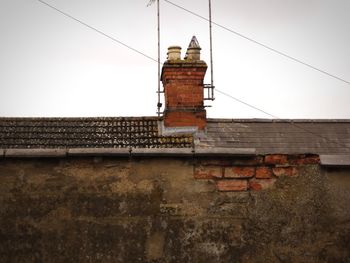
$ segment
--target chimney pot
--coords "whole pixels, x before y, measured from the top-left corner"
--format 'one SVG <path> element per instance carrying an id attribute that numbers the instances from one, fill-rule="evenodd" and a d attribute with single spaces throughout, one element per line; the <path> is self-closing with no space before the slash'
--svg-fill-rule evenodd
<path id="1" fill-rule="evenodd" d="M 170 46 L 168 49 L 168 54 L 167 52 L 168 58 L 166 59 L 171 60 L 180 60 L 181 58 L 181 47 L 179 46 Z"/>
<path id="2" fill-rule="evenodd" d="M 200 60 L 200 52 L 201 48 L 197 39 L 195 36 L 193 36 L 190 42 L 186 53 L 185 60 Z"/>
<path id="3" fill-rule="evenodd" d="M 185 59 L 188 60 L 200 60 L 200 52 L 201 48 L 188 48 L 187 50 Z"/>

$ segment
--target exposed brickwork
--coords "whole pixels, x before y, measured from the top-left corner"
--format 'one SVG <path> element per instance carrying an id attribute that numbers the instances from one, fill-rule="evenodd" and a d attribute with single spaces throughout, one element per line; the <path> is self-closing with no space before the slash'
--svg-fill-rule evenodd
<path id="1" fill-rule="evenodd" d="M 206 125 L 206 112 L 204 108 L 203 86 L 203 82 L 207 67 L 206 63 L 201 61 L 195 61 L 191 62 L 182 60 L 177 61 L 167 62 L 163 65 L 162 74 L 162 80 L 164 88 L 165 98 L 164 123 L 165 127 L 172 127 L 195 126 L 200 129 L 204 129 Z"/>
<path id="2" fill-rule="evenodd" d="M 204 129 L 206 125 L 206 113 L 203 109 L 203 111 L 197 112 L 182 112 L 178 111 L 170 112 L 166 112 L 164 120 L 164 125 L 167 127 L 178 127 L 191 126 L 195 126 L 199 128 L 200 129 Z"/>
<path id="3" fill-rule="evenodd" d="M 236 158 L 232 159 L 228 158 L 220 159 L 204 159 L 195 164 L 194 175 L 195 179 L 204 179 L 216 181 L 218 191 L 242 191 L 253 190 L 251 191 L 265 190 L 273 187 L 275 182 L 281 177 L 298 177 L 300 172 L 300 167 L 320 164 L 318 155 L 278 155 L 273 155 Z"/>
<path id="4" fill-rule="evenodd" d="M 198 166 L 200 167 L 195 167 L 194 176 L 197 179 L 206 179 L 221 178 L 222 176 L 222 168 L 217 166 L 216 167 L 210 166 Z"/>
<path id="5" fill-rule="evenodd" d="M 296 156 L 291 156 L 289 159 L 289 163 L 292 165 L 305 165 L 314 164 L 318 164 L 320 163 L 320 159 L 318 155 L 308 155 L 310 156 L 304 155 L 294 155 Z"/>
<path id="6" fill-rule="evenodd" d="M 186 81 L 180 80 L 182 81 L 173 81 L 165 85 L 166 100 L 166 104 L 167 108 L 186 107 L 203 107 L 203 92 L 202 81 L 196 80 L 184 80 Z"/>
<path id="7" fill-rule="evenodd" d="M 274 184 L 276 180 L 277 179 L 254 179 L 256 178 L 249 180 L 249 189 L 254 190 L 264 190 L 272 187 Z"/>
<path id="8" fill-rule="evenodd" d="M 288 163 L 287 155 L 275 154 L 273 155 L 266 155 L 264 160 L 265 164 L 269 164 L 274 165 L 276 164 L 281 165 L 289 164 Z"/>
<path id="9" fill-rule="evenodd" d="M 230 180 L 221 180 L 217 181 L 217 189 L 220 191 L 246 191 L 248 188 L 248 180 L 236 179 L 232 179 Z"/>
<path id="10" fill-rule="evenodd" d="M 255 167 L 226 167 L 225 170 L 224 177 L 227 178 L 249 178 L 254 176 L 255 172 Z"/>
<path id="11" fill-rule="evenodd" d="M 270 167 L 257 167 L 255 177 L 259 179 L 268 179 L 272 178 L 272 171 Z"/>

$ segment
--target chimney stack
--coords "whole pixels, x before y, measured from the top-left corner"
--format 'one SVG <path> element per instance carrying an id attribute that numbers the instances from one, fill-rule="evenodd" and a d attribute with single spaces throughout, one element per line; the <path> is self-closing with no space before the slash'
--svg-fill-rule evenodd
<path id="1" fill-rule="evenodd" d="M 161 78 L 164 88 L 165 98 L 164 121 L 164 127 L 196 127 L 202 131 L 206 126 L 206 112 L 204 108 L 204 97 L 203 93 L 204 85 L 204 77 L 207 69 L 207 65 L 204 61 L 200 60 L 200 51 L 201 49 L 195 36 L 193 36 L 188 48 L 184 59 L 181 59 L 181 47 L 175 46 L 168 47 L 168 59 L 163 65 Z"/>

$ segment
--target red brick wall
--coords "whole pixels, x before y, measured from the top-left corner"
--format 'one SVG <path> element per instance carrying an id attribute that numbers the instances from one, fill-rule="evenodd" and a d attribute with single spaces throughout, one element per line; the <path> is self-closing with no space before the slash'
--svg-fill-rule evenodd
<path id="1" fill-rule="evenodd" d="M 259 156 L 232 161 L 227 159 L 223 160 L 202 160 L 197 162 L 194 169 L 194 177 L 197 179 L 210 179 L 215 180 L 218 191 L 235 191 L 262 190 L 272 187 L 278 178 L 284 176 L 290 176 L 295 177 L 299 176 L 299 170 L 302 166 L 319 164 L 319 156 L 315 155 L 287 155 L 275 154 L 271 155 Z"/>
<path id="2" fill-rule="evenodd" d="M 165 127 L 177 127 L 192 126 L 196 126 L 200 129 L 204 129 L 206 125 L 206 113 L 203 109 L 203 111 L 197 112 L 180 112 L 182 111 L 167 112 L 164 119 L 164 123 Z"/>

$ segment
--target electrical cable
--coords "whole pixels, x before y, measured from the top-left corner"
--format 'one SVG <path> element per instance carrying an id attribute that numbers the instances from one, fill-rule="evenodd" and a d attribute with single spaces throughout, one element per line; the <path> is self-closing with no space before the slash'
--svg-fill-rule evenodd
<path id="1" fill-rule="evenodd" d="M 109 35 L 94 27 L 89 25 L 82 21 L 59 9 L 54 6 L 51 5 L 46 2 L 41 0 L 36 0 L 43 4 L 58 12 L 71 19 L 87 27 L 104 36 L 135 52 L 138 53 L 143 56 L 158 63 L 157 59 L 155 59 L 148 55 L 128 45 L 117 39 L 112 36 Z"/>
<path id="2" fill-rule="evenodd" d="M 271 51 L 287 58 L 310 68 L 338 80 L 350 85 L 350 81 L 348 81 L 344 79 L 312 65 L 308 63 L 302 61 L 283 52 L 277 50 L 277 49 L 273 48 L 253 39 L 242 34 L 225 26 L 224 26 L 213 21 L 210 22 L 215 25 L 223 29 L 238 36 L 263 47 Z M 180 9 L 200 18 L 206 21 L 209 21 L 209 19 L 194 12 L 190 10 L 172 2 L 168 0 L 163 0 L 166 2 Z"/>
<path id="3" fill-rule="evenodd" d="M 218 90 L 220 89 L 215 88 L 215 92 L 216 90 L 217 92 L 222 94 L 232 99 L 237 101 L 238 102 L 247 106 L 263 113 L 275 119 L 279 119 L 278 117 L 267 112 L 254 106 L 239 99 L 225 92 Z"/>

